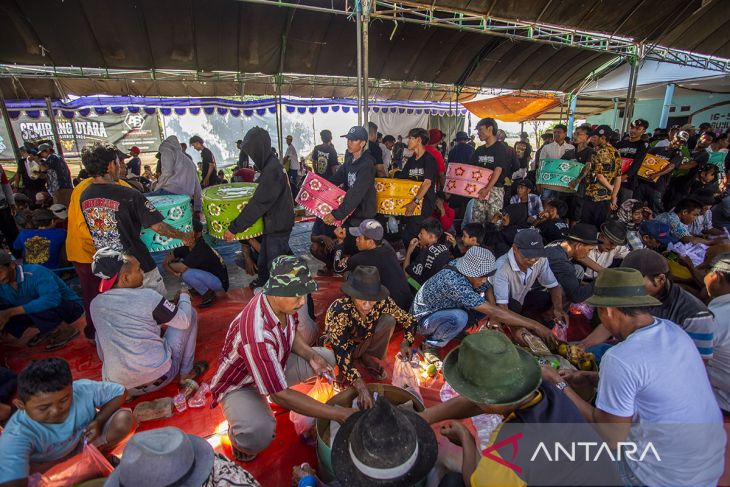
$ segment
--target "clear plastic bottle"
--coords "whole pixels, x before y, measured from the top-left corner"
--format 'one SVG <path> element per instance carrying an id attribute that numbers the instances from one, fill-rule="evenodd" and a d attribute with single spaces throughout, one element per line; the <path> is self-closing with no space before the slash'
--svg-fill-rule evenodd
<path id="1" fill-rule="evenodd" d="M 187 405 L 191 408 L 200 408 L 205 406 L 206 402 L 206 397 L 210 390 L 210 388 L 208 384 L 204 382 L 199 387 L 193 396 L 188 400 Z"/>
<path id="2" fill-rule="evenodd" d="M 173 403 L 176 409 L 180 414 L 186 410 L 187 410 L 187 404 L 185 394 L 181 392 L 179 393 L 173 397 Z"/>

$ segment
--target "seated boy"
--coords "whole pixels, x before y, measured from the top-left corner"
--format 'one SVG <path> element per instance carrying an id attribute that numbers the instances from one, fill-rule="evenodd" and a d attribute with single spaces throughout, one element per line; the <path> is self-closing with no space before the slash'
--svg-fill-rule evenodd
<path id="1" fill-rule="evenodd" d="M 14 249 L 23 251 L 23 261 L 27 264 L 39 264 L 51 269 L 57 269 L 61 267 L 62 254 L 67 236 L 67 230 L 60 228 L 54 228 L 54 215 L 51 210 L 39 209 L 34 212 L 32 216 L 33 229 L 25 229 L 21 231 L 13 244 Z"/>
<path id="2" fill-rule="evenodd" d="M 462 227 L 461 244 L 463 247 L 463 252 L 453 235 L 446 233 L 446 240 L 451 248 L 451 254 L 456 258 L 461 257 L 470 248 L 476 246 L 481 246 L 485 235 L 485 229 L 483 225 L 479 223 L 470 223 Z"/>
<path id="3" fill-rule="evenodd" d="M 31 471 L 45 471 L 54 464 L 81 452 L 85 440 L 93 444 L 103 452 L 108 452 L 134 432 L 137 425 L 130 410 L 121 408 L 126 398 L 125 388 L 119 384 L 81 379 L 74 382 L 68 362 L 60 358 L 49 358 L 31 362 L 18 376 L 18 398 L 13 401 L 18 410 L 10 419 L 0 439 L 0 486 L 26 486 Z"/>
<path id="4" fill-rule="evenodd" d="M 180 384 L 187 379 L 197 379 L 207 368 L 207 363 L 203 361 L 194 364 L 195 347 L 197 338 L 197 313 L 191 306 L 188 288 L 182 285 L 177 303 L 172 303 L 156 291 L 141 287 L 143 277 L 139 262 L 132 256 L 124 255 L 105 247 L 95 253 L 91 271 L 101 279 L 100 292 L 91 302 L 90 310 L 96 329 L 97 352 L 102 362 L 102 378 L 124 385 L 131 396 L 137 396 L 160 389 L 179 377 Z M 168 328 L 161 334 L 162 325 Z"/>
<path id="5" fill-rule="evenodd" d="M 532 193 L 534 187 L 531 180 L 525 178 L 516 181 L 516 194 L 513 195 L 510 200 L 510 204 L 524 203 L 528 203 L 528 223 L 533 224 L 539 217 L 543 210 L 543 205 L 540 196 Z"/>
<path id="6" fill-rule="evenodd" d="M 557 240 L 563 240 L 566 238 L 569 226 L 565 219 L 568 209 L 567 205 L 564 201 L 557 199 L 549 200 L 544 203 L 544 210 L 540 215 L 537 221 L 534 223 L 535 227 L 541 234 L 545 245 Z"/>
<path id="7" fill-rule="evenodd" d="M 403 264 L 403 267 L 412 285 L 417 288 L 448 264 L 451 259 L 451 254 L 446 246 L 439 242 L 443 233 L 442 225 L 439 221 L 430 218 L 422 221 L 418 236 L 410 241 Z M 413 253 L 418 246 L 419 251 L 414 261 L 412 258 Z"/>
<path id="8" fill-rule="evenodd" d="M 193 220 L 194 241 L 192 246 L 185 246 L 179 247 L 170 252 L 165 259 L 164 264 L 165 269 L 172 274 L 182 279 L 183 282 L 200 294 L 202 298 L 199 306 L 203 308 L 211 306 L 215 300 L 217 291 L 228 291 L 229 282 L 227 269 L 221 256 L 205 242 L 202 235 L 203 225 L 197 220 Z"/>

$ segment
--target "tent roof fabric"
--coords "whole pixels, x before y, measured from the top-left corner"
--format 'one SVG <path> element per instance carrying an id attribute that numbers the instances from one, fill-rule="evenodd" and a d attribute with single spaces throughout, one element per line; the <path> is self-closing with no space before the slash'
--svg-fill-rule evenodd
<path id="1" fill-rule="evenodd" d="M 539 97 L 515 94 L 470 101 L 463 104 L 465 108 L 480 118 L 495 118 L 507 122 L 521 122 L 537 118 L 540 114 L 544 113 L 553 108 L 560 105 L 560 100 L 555 97 Z"/>
<path id="2" fill-rule="evenodd" d="M 268 74 L 289 73 L 353 77 L 356 70 L 355 25 L 347 16 L 226 0 L 42 0 L 34 1 L 0 0 L 0 63 L 113 69 L 219 71 Z M 593 71 L 616 57 L 612 54 L 510 39 L 450 29 L 377 20 L 370 22 L 370 77 L 376 79 L 414 81 L 473 87 L 497 87 L 507 89 L 569 91 L 575 88 Z M 624 35 L 651 42 L 663 40 L 708 54 L 730 57 L 730 44 L 723 39 L 729 23 L 722 0 L 708 0 L 701 10 L 702 0 L 629 0 L 618 2 L 603 0 L 434 0 L 439 4 L 505 18 L 518 18 Z M 66 78 L 40 79 L 29 77 L 2 80 L 0 87 L 7 98 L 25 98 L 69 93 L 85 95 L 98 93 L 158 96 L 216 96 L 250 94 L 272 95 L 275 89 L 270 79 L 245 84 L 229 81 L 183 82 L 152 77 L 146 80 Z M 290 84 L 288 95 L 352 97 L 354 89 L 300 83 Z M 426 89 L 412 93 L 384 90 L 379 96 L 386 98 L 452 100 L 454 95 L 434 95 Z M 324 7 L 345 10 L 345 0 L 310 0 Z"/>

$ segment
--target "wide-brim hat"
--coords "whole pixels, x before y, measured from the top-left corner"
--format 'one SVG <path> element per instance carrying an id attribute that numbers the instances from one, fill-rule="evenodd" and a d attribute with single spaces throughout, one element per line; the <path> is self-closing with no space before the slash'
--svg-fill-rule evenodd
<path id="1" fill-rule="evenodd" d="M 616 308 L 631 307 L 658 306 L 661 302 L 648 294 L 645 288 L 642 273 L 636 269 L 625 267 L 618 268 L 606 268 L 599 273 L 594 285 L 594 294 L 585 301 L 586 304 L 597 307 L 612 307 Z"/>
<path id="2" fill-rule="evenodd" d="M 334 473 L 340 483 L 349 487 L 411 487 L 426 477 L 435 464 L 438 456 L 438 447 L 436 437 L 430 425 L 415 413 L 392 406 L 388 400 L 381 397 L 376 401 L 375 406 L 371 409 L 354 413 L 343 423 L 334 439 L 331 456 Z M 363 452 L 368 439 L 362 438 L 363 434 L 373 433 L 369 440 L 379 443 L 381 447 L 375 451 Z M 363 462 L 367 457 L 376 463 L 370 467 Z M 383 468 L 394 461 L 399 462 L 395 467 Z M 374 422 L 379 423 L 372 428 L 367 427 Z M 382 430 L 388 429 L 388 434 L 382 434 Z M 407 451 L 403 451 L 404 447 L 412 447 Z"/>
<path id="3" fill-rule="evenodd" d="M 105 482 L 105 487 L 152 485 L 174 485 L 180 487 L 199 487 L 207 480 L 212 471 L 214 463 L 214 451 L 207 441 L 194 435 L 188 435 L 173 427 L 165 427 L 135 434 L 125 447 L 123 456 L 119 465 Z"/>
<path id="4" fill-rule="evenodd" d="M 517 347 L 502 333 L 489 330 L 485 330 L 470 335 L 463 339 L 461 345 L 450 352 L 443 361 L 443 372 L 445 380 L 459 394 L 476 403 L 503 406 L 517 405 L 530 398 L 540 385 L 542 380 L 540 368 L 533 356 L 522 349 Z"/>
<path id="5" fill-rule="evenodd" d="M 341 291 L 352 298 L 368 301 L 381 301 L 388 298 L 390 294 L 388 289 L 382 285 L 379 272 L 377 267 L 360 265 L 350 272 L 347 279 L 341 286 Z"/>

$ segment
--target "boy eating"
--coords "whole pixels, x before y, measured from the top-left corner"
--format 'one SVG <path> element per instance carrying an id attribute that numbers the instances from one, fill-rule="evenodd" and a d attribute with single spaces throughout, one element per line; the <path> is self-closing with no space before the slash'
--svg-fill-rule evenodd
<path id="1" fill-rule="evenodd" d="M 109 382 L 100 382 L 82 379 L 73 382 L 70 368 L 67 362 L 60 358 L 49 358 L 31 362 L 18 376 L 18 398 L 13 401 L 18 410 L 9 420 L 0 439 L 0 485 L 4 487 L 26 486 L 30 471 L 43 471 L 81 451 L 86 440 L 104 452 L 108 452 L 134 432 L 137 425 L 129 409 L 120 409 L 126 398 L 126 392 L 123 386 Z"/>

